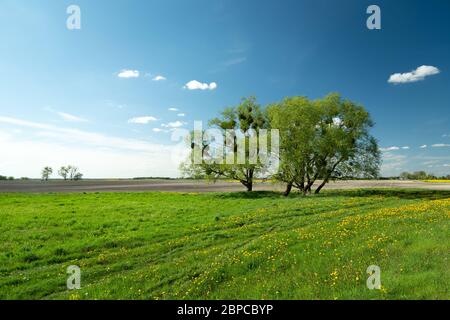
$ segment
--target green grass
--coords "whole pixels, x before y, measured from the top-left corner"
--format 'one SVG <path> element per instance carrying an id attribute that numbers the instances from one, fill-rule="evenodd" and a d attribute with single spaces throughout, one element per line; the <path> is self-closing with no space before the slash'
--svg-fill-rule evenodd
<path id="1" fill-rule="evenodd" d="M 407 191 L 382 189 L 362 191 L 331 191 L 318 196 L 294 196 L 285 198 L 275 193 L 221 193 L 209 194 L 131 193 L 44 194 L 0 194 L 0 299 L 449 299 L 449 235 L 450 191 Z M 82 290 L 70 291 L 66 289 L 66 267 L 77 264 L 82 270 Z M 382 290 L 369 290 L 366 286 L 368 265 L 380 265 Z"/>

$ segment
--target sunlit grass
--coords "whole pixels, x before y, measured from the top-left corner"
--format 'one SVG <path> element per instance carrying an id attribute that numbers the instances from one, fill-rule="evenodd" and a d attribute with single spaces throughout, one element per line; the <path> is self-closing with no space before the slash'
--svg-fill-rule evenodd
<path id="1" fill-rule="evenodd" d="M 270 192 L 197 194 L 153 193 L 113 193 L 18 195 L 0 194 L 0 299 L 43 299 L 418 299 L 449 299 L 449 240 L 450 192 L 429 191 L 371 190 L 365 191 L 331 191 L 318 196 L 305 197 L 294 195 L 288 198 Z M 82 290 L 68 291 L 66 287 L 66 267 L 76 265 L 82 269 Z M 368 265 L 381 266 L 382 290 L 369 290 L 366 286 Z"/>
<path id="2" fill-rule="evenodd" d="M 450 180 L 441 180 L 443 179 L 439 180 L 437 179 L 435 180 L 423 180 L 424 182 L 433 183 L 450 183 Z"/>

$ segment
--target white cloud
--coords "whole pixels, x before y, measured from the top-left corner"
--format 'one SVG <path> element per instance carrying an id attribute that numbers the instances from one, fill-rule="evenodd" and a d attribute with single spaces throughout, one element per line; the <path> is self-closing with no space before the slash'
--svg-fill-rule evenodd
<path id="1" fill-rule="evenodd" d="M 446 167 L 450 167 L 450 164 L 445 164 L 442 166 Z"/>
<path id="2" fill-rule="evenodd" d="M 196 80 L 191 80 L 193 81 L 188 82 L 183 88 L 190 90 L 215 90 L 217 87 L 217 83 L 213 82 L 209 83 L 211 84 L 203 83 L 202 83 Z"/>
<path id="3" fill-rule="evenodd" d="M 137 70 L 123 70 L 119 72 L 118 75 L 119 78 L 138 78 L 140 76 L 140 72 Z"/>
<path id="4" fill-rule="evenodd" d="M 153 128 L 152 130 L 155 132 L 162 132 L 163 130 L 159 128 Z"/>
<path id="5" fill-rule="evenodd" d="M 400 149 L 407 150 L 411 149 L 410 148 L 409 146 L 404 146 Z"/>
<path id="6" fill-rule="evenodd" d="M 64 121 L 71 122 L 87 122 L 87 120 L 83 118 L 67 113 L 61 112 L 57 112 L 57 113 Z"/>
<path id="7" fill-rule="evenodd" d="M 167 128 L 179 128 L 186 124 L 186 122 L 176 121 L 174 122 L 170 122 L 166 124 L 162 124 L 161 126 Z"/>
<path id="8" fill-rule="evenodd" d="M 143 117 L 138 117 L 132 118 L 128 120 L 128 123 L 141 124 L 148 124 L 149 122 L 153 122 L 158 120 L 158 119 L 152 116 L 141 116 Z"/>
<path id="9" fill-rule="evenodd" d="M 428 147 L 426 144 L 419 147 L 422 149 L 424 149 Z"/>
<path id="10" fill-rule="evenodd" d="M 428 66 L 424 65 L 417 68 L 417 69 L 410 72 L 404 73 L 396 73 L 391 75 L 388 81 L 389 83 L 398 84 L 414 82 L 420 81 L 425 79 L 425 77 L 438 74 L 440 71 L 439 69 L 433 66 Z"/>
<path id="11" fill-rule="evenodd" d="M 434 144 L 431 146 L 435 148 L 450 147 L 450 144 L 445 144 L 439 143 L 441 144 Z"/>
<path id="12" fill-rule="evenodd" d="M 180 110 L 176 108 L 169 108 L 168 110 L 172 112 L 179 112 Z M 184 113 L 178 113 L 177 116 L 180 117 L 184 117 L 187 115 Z"/>
<path id="13" fill-rule="evenodd" d="M 380 150 L 384 152 L 388 151 L 392 151 L 399 150 L 400 148 L 396 146 L 390 146 L 392 147 L 380 148 Z"/>
<path id="14" fill-rule="evenodd" d="M 49 165 L 55 168 L 71 163 L 79 167 L 87 178 L 122 178 L 142 176 L 166 176 L 175 177 L 179 176 L 178 169 L 179 163 L 178 146 L 151 143 L 144 140 L 132 139 L 109 136 L 101 133 L 91 132 L 18 119 L 0 116 L 0 123 L 27 131 L 19 135 L 15 135 L 12 129 L 4 133 L 5 127 L 0 128 L 0 139 L 2 147 L 9 151 L 0 158 L 2 171 L 6 174 L 16 176 L 39 177 L 40 172 L 43 167 Z"/>
<path id="15" fill-rule="evenodd" d="M 404 166 L 406 165 L 407 161 L 407 160 L 406 156 L 402 155 L 395 154 L 389 153 L 384 153 L 383 156 L 383 160 L 381 168 L 381 171 L 384 176 L 388 176 L 397 175 L 399 171 L 401 171 Z"/>
<path id="16" fill-rule="evenodd" d="M 156 81 L 162 81 L 167 80 L 166 77 L 165 77 L 161 75 L 158 75 L 156 76 L 151 80 Z"/>

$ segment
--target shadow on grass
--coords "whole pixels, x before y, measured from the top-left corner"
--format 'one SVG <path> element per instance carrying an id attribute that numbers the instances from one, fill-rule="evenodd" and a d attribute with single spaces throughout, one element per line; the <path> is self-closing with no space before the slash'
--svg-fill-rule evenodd
<path id="1" fill-rule="evenodd" d="M 425 199 L 432 200 L 450 198 L 450 191 L 442 190 L 407 189 L 402 189 L 388 188 L 384 189 L 380 188 L 381 189 L 363 189 L 341 190 L 324 190 L 319 194 L 304 195 L 298 192 L 293 192 L 287 198 L 281 192 L 267 191 L 241 192 L 221 193 L 217 193 L 215 197 L 226 199 L 276 199 L 311 198 L 318 197 L 316 198 L 333 197 L 372 197 L 377 196 L 390 197 L 394 197 L 402 199 Z"/>
<path id="2" fill-rule="evenodd" d="M 230 199 L 260 199 L 265 198 L 263 199 L 268 199 L 273 198 L 271 199 L 280 198 L 285 198 L 282 193 L 278 192 L 270 191 L 255 191 L 251 192 L 237 192 L 221 193 L 217 193 L 216 196 L 217 198 Z"/>
<path id="3" fill-rule="evenodd" d="M 450 198 L 450 191 L 442 190 L 435 190 L 413 189 L 379 188 L 381 189 L 366 189 L 344 190 L 329 190 L 324 192 L 321 196 L 337 196 L 360 197 L 382 196 L 385 197 L 394 197 L 402 199 L 426 199 L 430 200 Z"/>

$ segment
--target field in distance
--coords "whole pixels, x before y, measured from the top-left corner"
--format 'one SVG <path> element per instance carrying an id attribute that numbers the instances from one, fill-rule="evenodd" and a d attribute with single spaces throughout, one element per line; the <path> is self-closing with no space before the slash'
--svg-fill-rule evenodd
<path id="1" fill-rule="evenodd" d="M 137 180 L 127 179 L 91 179 L 93 180 L 72 181 L 52 180 L 48 181 L 30 180 L 0 181 L 0 193 L 22 192 L 33 193 L 64 192 L 64 193 L 81 192 L 132 192 L 155 191 L 182 192 L 237 192 L 246 190 L 239 182 L 225 180 L 221 180 L 215 183 L 201 180 L 165 179 L 141 179 Z M 388 188 L 419 188 L 433 190 L 450 190 L 450 181 L 440 180 L 436 183 L 422 181 L 396 180 L 351 180 L 347 181 L 339 180 L 340 181 L 331 182 L 326 185 L 325 189 Z M 281 191 L 285 189 L 285 184 L 279 184 L 268 181 L 265 182 L 257 181 L 254 186 L 254 190 L 259 191 Z M 320 184 L 320 180 L 316 185 Z"/>
<path id="2" fill-rule="evenodd" d="M 235 193 L 108 193 L 0 194 L 0 299 L 449 299 L 449 239 L 450 191 L 376 189 L 370 190 L 329 190 L 320 195 L 304 197 L 296 195 L 286 198 L 275 192 Z M 81 290 L 69 291 L 66 286 L 67 277 L 66 270 L 71 264 L 81 267 Z M 369 290 L 366 285 L 367 269 L 371 264 L 381 267 L 381 290 Z"/>

